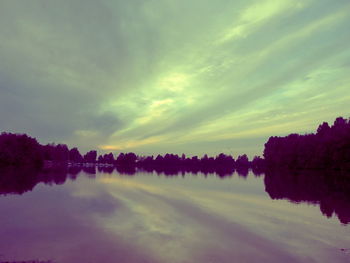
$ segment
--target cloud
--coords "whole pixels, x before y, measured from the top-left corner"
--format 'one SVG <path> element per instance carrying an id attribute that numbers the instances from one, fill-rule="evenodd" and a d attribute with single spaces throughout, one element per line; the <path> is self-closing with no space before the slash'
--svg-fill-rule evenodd
<path id="1" fill-rule="evenodd" d="M 244 1 L 223 1 L 217 2 L 190 1 L 98 1 L 51 2 L 33 1 L 23 3 L 16 1 L 1 2 L 0 7 L 0 130 L 27 132 L 45 142 L 53 141 L 66 143 L 83 148 L 117 149 L 153 152 L 157 149 L 168 147 L 168 152 L 175 148 L 187 152 L 193 152 L 191 142 L 202 143 L 201 151 L 205 151 L 207 142 L 241 138 L 261 138 L 257 131 L 264 131 L 278 134 L 306 130 L 321 120 L 349 114 L 342 102 L 346 88 L 348 71 L 347 62 L 350 56 L 348 27 L 350 6 L 347 1 L 281 1 L 269 0 L 248 2 Z M 260 146 L 256 146 L 256 153 L 260 152 Z"/>

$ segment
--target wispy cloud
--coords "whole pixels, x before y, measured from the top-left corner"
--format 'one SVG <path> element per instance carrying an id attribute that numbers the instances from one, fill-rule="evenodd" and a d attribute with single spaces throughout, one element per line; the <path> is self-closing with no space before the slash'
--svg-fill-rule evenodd
<path id="1" fill-rule="evenodd" d="M 232 151 L 236 148 L 244 151 L 244 143 L 249 154 L 260 154 L 262 143 L 269 135 L 309 131 L 322 120 L 330 121 L 339 115 L 350 115 L 346 105 L 348 99 L 349 63 L 350 53 L 348 27 L 350 20 L 350 6 L 347 1 L 298 1 L 284 0 L 203 2 L 199 1 L 151 1 L 147 2 L 129 1 L 102 1 L 46 2 L 34 1 L 5 1 L 0 4 L 0 129 L 29 133 L 45 142 L 60 141 L 85 149 L 98 148 L 102 151 L 131 151 L 152 153 L 159 151 L 198 153 L 219 151 L 224 148 Z M 248 143 L 249 139 L 257 144 L 254 148 Z"/>

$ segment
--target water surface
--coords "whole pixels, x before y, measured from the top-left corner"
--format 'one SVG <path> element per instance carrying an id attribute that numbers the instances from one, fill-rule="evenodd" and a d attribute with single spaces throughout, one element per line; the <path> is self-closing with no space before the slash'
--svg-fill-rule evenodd
<path id="1" fill-rule="evenodd" d="M 140 172 L 133 175 L 120 174 L 114 170 L 106 171 L 52 171 L 38 174 L 27 170 L 15 171 L 1 171 L 0 179 L 0 261 L 39 259 L 60 263 L 91 262 L 184 262 L 327 262 L 350 262 L 350 231 L 349 198 L 343 188 L 347 183 L 343 182 L 332 183 L 320 176 L 296 177 L 292 175 L 275 174 L 257 177 L 250 173 L 246 176 L 240 176 L 236 173 L 231 176 L 219 177 L 212 174 L 180 174 L 176 176 Z M 17 180 L 19 173 L 22 179 Z"/>

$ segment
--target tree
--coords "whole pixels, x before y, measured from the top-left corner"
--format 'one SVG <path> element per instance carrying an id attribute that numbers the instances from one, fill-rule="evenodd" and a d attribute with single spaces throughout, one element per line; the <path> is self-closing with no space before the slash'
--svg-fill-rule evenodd
<path id="1" fill-rule="evenodd" d="M 120 153 L 117 158 L 116 163 L 117 165 L 126 166 L 135 166 L 136 164 L 137 157 L 135 153 L 129 152 L 131 153 L 123 154 L 125 153 Z"/>
<path id="2" fill-rule="evenodd" d="M 239 155 L 237 158 L 236 163 L 236 167 L 239 168 L 248 168 L 250 165 L 249 160 L 246 154 L 242 154 L 244 155 Z"/>
<path id="3" fill-rule="evenodd" d="M 70 161 L 78 163 L 83 161 L 83 158 L 79 151 L 76 147 L 75 147 L 70 150 L 69 151 L 69 159 Z"/>
<path id="4" fill-rule="evenodd" d="M 297 134 L 293 134 L 283 137 L 270 137 L 268 141 L 265 145 L 264 156 L 267 166 L 272 167 L 295 169 L 335 169 L 350 170 L 350 122 L 342 117 L 338 117 L 330 128 L 327 122 L 325 122 L 318 126 L 316 134 L 307 134 L 301 135 Z"/>
<path id="5" fill-rule="evenodd" d="M 0 138 L 0 165 L 26 165 L 41 166 L 43 162 L 43 158 L 42 149 L 40 145 L 37 140 L 24 134 L 1 133 Z"/>
<path id="6" fill-rule="evenodd" d="M 330 129 L 330 127 L 328 123 L 326 122 L 324 122 L 320 125 L 319 126 L 317 130 L 317 135 L 322 136 L 323 136 L 329 133 Z"/>
<path id="7" fill-rule="evenodd" d="M 84 155 L 84 162 L 91 163 L 95 163 L 96 161 L 97 156 L 97 152 L 96 150 L 92 150 L 88 152 Z"/>

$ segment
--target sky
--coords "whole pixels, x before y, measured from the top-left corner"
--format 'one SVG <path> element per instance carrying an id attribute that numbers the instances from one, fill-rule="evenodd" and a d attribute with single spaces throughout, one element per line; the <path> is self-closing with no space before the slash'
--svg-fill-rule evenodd
<path id="1" fill-rule="evenodd" d="M 174 153 L 192 155 L 227 153 L 234 155 L 246 153 L 250 156 L 262 154 L 264 144 L 270 136 L 313 132 L 322 121 L 332 122 L 339 116 L 350 117 L 350 86 L 350 2 L 346 0 L 215 0 L 99 0 L 39 0 L 1 0 L 0 5 L 0 131 L 26 133 L 44 143 L 66 143 L 70 147 L 79 147 L 82 152 L 93 149 L 103 152 L 134 152 L 140 154 Z"/>

